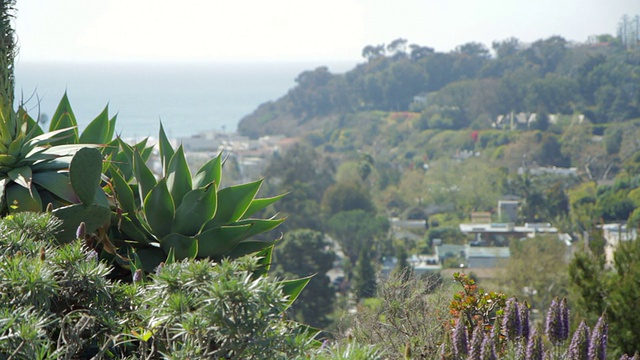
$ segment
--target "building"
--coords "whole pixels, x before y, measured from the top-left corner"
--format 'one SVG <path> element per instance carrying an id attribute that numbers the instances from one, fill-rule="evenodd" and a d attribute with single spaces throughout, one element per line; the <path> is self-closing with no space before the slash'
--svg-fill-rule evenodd
<path id="1" fill-rule="evenodd" d="M 465 249 L 465 255 L 466 267 L 473 269 L 484 268 L 482 269 L 491 268 L 495 268 L 502 267 L 500 263 L 510 258 L 510 251 L 509 247 L 493 247 L 473 246 L 467 245 Z"/>
<path id="2" fill-rule="evenodd" d="M 516 222 L 518 218 L 518 211 L 519 201 L 513 200 L 498 200 L 498 216 L 499 220 L 512 223 Z"/>
<path id="3" fill-rule="evenodd" d="M 470 244 L 479 246 L 492 244 L 495 245 L 507 245 L 510 238 L 534 237 L 537 234 L 557 234 L 558 230 L 549 223 L 527 223 L 523 226 L 517 226 L 512 223 L 490 223 L 482 224 L 465 223 L 458 225 L 461 232 L 472 235 L 476 238 Z"/>
<path id="4" fill-rule="evenodd" d="M 605 240 L 605 246 L 604 250 L 605 254 L 605 263 L 607 267 L 613 267 L 614 261 L 614 254 L 621 242 L 626 242 L 636 240 L 637 236 L 637 232 L 635 228 L 629 230 L 626 224 L 617 224 L 606 224 L 602 226 L 603 232 L 603 236 Z"/>
<path id="5" fill-rule="evenodd" d="M 436 255 L 413 255 L 407 259 L 407 262 L 412 269 L 414 274 L 418 276 L 439 273 L 442 269 L 441 263 Z M 383 260 L 382 269 L 382 274 L 387 277 L 396 267 L 399 260 L 395 257 L 388 257 Z"/>

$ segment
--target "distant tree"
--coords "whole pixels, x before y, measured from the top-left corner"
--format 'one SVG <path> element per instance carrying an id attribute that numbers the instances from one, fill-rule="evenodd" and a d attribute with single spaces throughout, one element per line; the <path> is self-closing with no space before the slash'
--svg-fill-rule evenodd
<path id="1" fill-rule="evenodd" d="M 550 186 L 545 189 L 545 196 L 547 205 L 546 210 L 546 219 L 549 221 L 553 221 L 562 218 L 568 217 L 569 213 L 569 200 L 567 195 L 564 189 L 563 181 L 558 180 Z"/>
<path id="2" fill-rule="evenodd" d="M 577 78 L 579 86 L 579 90 L 582 96 L 589 104 L 593 104 L 595 100 L 594 96 L 600 84 L 599 79 L 593 76 L 590 76 L 592 71 L 597 67 L 607 61 L 605 54 L 597 54 L 599 55 L 590 56 L 578 67 Z"/>
<path id="3" fill-rule="evenodd" d="M 383 56 L 385 52 L 385 45 L 383 44 L 382 44 L 374 46 L 372 45 L 367 45 L 362 51 L 362 56 L 367 59 L 370 60 L 377 58 L 375 57 Z"/>
<path id="4" fill-rule="evenodd" d="M 510 57 L 516 55 L 520 51 L 522 46 L 519 40 L 515 37 L 511 37 L 501 41 L 494 41 L 492 44 L 492 48 L 495 52 L 498 59 L 502 59 Z"/>
<path id="5" fill-rule="evenodd" d="M 456 47 L 453 53 L 455 59 L 453 64 L 454 72 L 459 79 L 471 79 L 477 77 L 480 71 L 490 58 L 490 54 L 488 49 L 483 44 L 475 42 L 470 42 Z"/>
<path id="6" fill-rule="evenodd" d="M 503 270 L 499 276 L 499 280 L 503 287 L 505 293 L 513 294 L 520 300 L 525 300 L 535 309 L 542 311 L 547 309 L 554 297 L 565 297 L 568 293 L 569 280 L 567 272 L 568 266 L 566 257 L 570 248 L 555 236 L 539 235 L 530 239 L 513 241 L 510 245 L 511 255 L 504 265 Z"/>
<path id="7" fill-rule="evenodd" d="M 541 136 L 539 144 L 539 151 L 536 152 L 534 160 L 538 162 L 538 164 L 545 166 L 550 166 L 565 167 L 569 166 L 569 160 L 562 153 L 561 148 L 561 144 L 555 134 L 547 132 L 543 132 Z"/>
<path id="8" fill-rule="evenodd" d="M 416 44 L 412 44 L 409 46 L 411 50 L 410 55 L 411 60 L 413 61 L 417 61 L 426 57 L 434 53 L 434 49 L 430 47 L 422 46 Z"/>
<path id="9" fill-rule="evenodd" d="M 615 191 L 611 190 L 605 192 L 597 198 L 596 209 L 596 216 L 607 222 L 620 221 L 627 221 L 629 217 L 634 210 L 635 206 L 632 200 L 628 198 L 628 190 L 623 190 Z"/>
<path id="10" fill-rule="evenodd" d="M 437 52 L 423 58 L 419 61 L 419 65 L 421 65 L 426 72 L 428 81 L 426 91 L 436 91 L 445 86 L 449 83 L 458 80 L 458 78 L 454 72 L 454 67 L 455 55 L 448 53 L 441 53 Z"/>
<path id="11" fill-rule="evenodd" d="M 371 255 L 371 249 L 363 248 L 360 251 L 354 272 L 353 281 L 353 290 L 357 300 L 361 300 L 367 298 L 375 297 L 376 287 L 376 272 Z"/>
<path id="12" fill-rule="evenodd" d="M 604 135 L 603 140 L 606 151 L 608 155 L 617 155 L 620 151 L 623 135 L 623 129 L 618 126 L 611 126 L 606 129 Z"/>
<path id="13" fill-rule="evenodd" d="M 542 74 L 546 74 L 555 71 L 557 67 L 563 59 L 568 50 L 568 44 L 567 40 L 559 36 L 553 36 L 546 39 L 536 41 L 525 51 L 528 56 L 528 60 L 532 63 L 539 66 Z"/>
<path id="14" fill-rule="evenodd" d="M 640 275 L 640 241 L 631 241 L 629 242 L 621 242 L 614 254 L 614 270 L 605 270 L 603 259 L 588 253 L 578 253 L 571 263 L 569 272 L 573 288 L 578 297 L 577 304 L 578 308 L 574 310 L 593 320 L 605 312 L 609 325 L 609 346 L 610 352 L 614 357 L 618 357 L 625 353 L 630 354 L 640 351 L 640 334 L 637 330 L 640 325 L 640 314 L 637 310 L 640 293 L 638 282 Z"/>
<path id="15" fill-rule="evenodd" d="M 346 182 L 339 182 L 329 187 L 325 192 L 322 201 L 322 211 L 329 216 L 342 212 L 354 210 L 362 210 L 366 212 L 374 212 L 375 208 L 367 189 L 364 185 L 351 181 Z"/>
<path id="16" fill-rule="evenodd" d="M 405 281 L 409 279 L 413 274 L 413 269 L 408 261 L 408 255 L 406 247 L 405 248 L 404 244 L 396 247 L 396 255 L 397 262 L 395 267 L 393 271 L 400 275 L 401 279 L 405 280 Z"/>
<path id="17" fill-rule="evenodd" d="M 402 38 L 398 38 L 389 43 L 386 48 L 388 53 L 392 56 L 398 58 L 405 56 L 406 56 L 406 50 L 407 40 Z"/>
<path id="18" fill-rule="evenodd" d="M 543 109 L 545 108 L 540 107 L 536 114 L 536 118 L 531 125 L 531 129 L 536 130 L 542 131 L 546 131 L 548 129 L 549 125 L 549 117 L 548 113 Z"/>
<path id="19" fill-rule="evenodd" d="M 578 91 L 577 82 L 572 79 L 564 78 L 554 75 L 549 75 L 543 78 L 536 79 L 530 83 L 524 102 L 529 112 L 535 112 L 541 109 L 546 112 L 553 114 L 561 113 L 566 114 L 573 113 L 572 104 L 576 99 L 576 94 Z"/>
<path id="20" fill-rule="evenodd" d="M 360 254 L 363 249 L 375 249 L 377 244 L 387 240 L 390 225 L 386 217 L 377 216 L 360 209 L 335 213 L 327 222 L 327 228 L 332 237 L 337 241 L 345 255 L 353 266 L 356 262 Z"/>
<path id="21" fill-rule="evenodd" d="M 274 156 L 265 170 L 265 187 L 270 196 L 287 193 L 285 197 L 275 205 L 275 209 L 288 218 L 276 231 L 285 233 L 289 230 L 304 228 L 318 230 L 323 228 L 320 205 L 324 191 L 332 184 L 335 171 L 333 164 L 330 160 L 322 156 L 311 147 L 302 143 L 293 145 L 285 154 Z"/>
<path id="22" fill-rule="evenodd" d="M 305 229 L 301 229 L 289 232 L 285 235 L 283 240 L 274 247 L 274 254 L 271 275 L 280 278 L 292 279 L 314 275 L 289 311 L 295 319 L 309 325 L 320 328 L 326 327 L 330 322 L 328 315 L 332 312 L 335 302 L 335 290 L 331 284 L 327 273 L 332 267 L 336 256 L 332 249 L 331 244 L 327 241 L 322 233 Z"/>

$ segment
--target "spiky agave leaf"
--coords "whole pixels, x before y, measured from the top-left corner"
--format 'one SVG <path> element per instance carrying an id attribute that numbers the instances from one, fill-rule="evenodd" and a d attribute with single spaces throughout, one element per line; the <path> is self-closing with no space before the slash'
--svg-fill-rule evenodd
<path id="1" fill-rule="evenodd" d="M 161 126 L 159 140 L 159 156 L 162 166 L 162 174 L 155 175 L 147 163 L 149 149 L 145 142 L 132 146 L 119 139 L 119 152 L 108 155 L 113 159 L 108 170 L 119 207 L 112 228 L 111 238 L 120 246 L 133 248 L 146 269 L 152 269 L 159 264 L 158 250 L 173 255 L 177 260 L 191 257 L 216 259 L 235 258 L 269 249 L 277 241 L 251 240 L 251 237 L 276 228 L 285 219 L 255 219 L 251 217 L 283 196 L 255 198 L 263 180 L 220 188 L 223 161 L 221 155 L 216 156 L 201 167 L 192 178 L 183 147 L 174 150 Z"/>

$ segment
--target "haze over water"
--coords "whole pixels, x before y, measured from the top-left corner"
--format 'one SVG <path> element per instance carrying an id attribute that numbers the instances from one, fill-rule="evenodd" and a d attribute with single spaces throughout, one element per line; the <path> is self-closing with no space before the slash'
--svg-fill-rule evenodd
<path id="1" fill-rule="evenodd" d="M 325 64 L 300 62 L 242 63 L 51 63 L 18 62 L 16 70 L 17 100 L 27 100 L 27 107 L 34 116 L 38 111 L 38 102 L 35 97 L 29 98 L 35 92 L 40 100 L 39 107 L 40 112 L 51 117 L 66 90 L 81 129 L 102 111 L 108 103 L 110 116 L 118 114 L 116 131 L 124 137 L 136 137 L 157 136 L 160 119 L 169 137 L 187 137 L 204 131 L 215 130 L 236 131 L 239 120 L 264 102 L 276 100 L 295 85 L 295 79 L 302 71 L 311 70 Z M 353 67 L 354 63 L 339 62 L 327 65 L 332 72 L 343 72 Z"/>

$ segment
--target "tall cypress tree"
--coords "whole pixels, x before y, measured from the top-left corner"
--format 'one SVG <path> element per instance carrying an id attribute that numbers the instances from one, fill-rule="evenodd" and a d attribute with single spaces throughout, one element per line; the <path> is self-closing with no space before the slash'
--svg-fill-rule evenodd
<path id="1" fill-rule="evenodd" d="M 360 300 L 367 298 L 374 297 L 376 292 L 376 272 L 371 256 L 371 250 L 366 247 L 360 250 L 354 273 L 354 291 L 357 299 Z"/>

